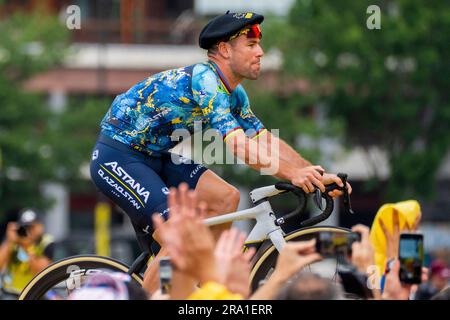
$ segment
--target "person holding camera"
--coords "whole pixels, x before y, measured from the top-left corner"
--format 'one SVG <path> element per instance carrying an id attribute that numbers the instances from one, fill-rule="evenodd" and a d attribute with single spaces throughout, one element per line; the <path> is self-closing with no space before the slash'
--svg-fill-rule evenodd
<path id="1" fill-rule="evenodd" d="M 12 297 L 17 296 L 34 276 L 52 263 L 54 247 L 53 239 L 50 234 L 45 234 L 44 227 L 36 211 L 32 209 L 24 209 L 19 214 L 19 219 L 15 222 L 8 223 L 5 239 L 0 247 L 0 271 L 3 271 L 2 284 L 3 298 Z"/>

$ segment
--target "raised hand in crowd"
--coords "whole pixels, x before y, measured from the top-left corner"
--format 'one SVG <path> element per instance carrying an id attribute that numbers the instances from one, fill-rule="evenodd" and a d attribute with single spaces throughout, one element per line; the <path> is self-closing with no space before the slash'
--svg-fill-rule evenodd
<path id="1" fill-rule="evenodd" d="M 352 250 L 351 261 L 353 265 L 357 268 L 359 272 L 363 273 L 367 273 L 371 266 L 375 265 L 375 252 L 373 247 L 370 241 L 369 235 L 370 229 L 366 226 L 359 224 L 352 227 L 352 232 L 358 232 L 361 236 L 361 241 L 355 241 L 352 245 Z"/>
<path id="2" fill-rule="evenodd" d="M 316 239 L 311 239 L 313 240 L 298 242 L 289 242 L 285 244 L 278 257 L 275 269 L 273 273 L 265 284 L 264 284 L 249 298 L 255 300 L 263 300 L 274 299 L 274 298 L 282 286 L 293 276 L 300 271 L 306 266 L 322 259 L 315 249 L 315 245 Z"/>
<path id="3" fill-rule="evenodd" d="M 242 251 L 245 240 L 245 235 L 233 227 L 232 229 L 223 232 L 217 243 L 215 250 L 216 265 L 218 269 L 218 273 L 220 277 L 219 282 L 226 286 L 232 293 L 236 293 L 241 295 L 245 298 L 248 298 L 250 291 L 250 285 L 249 281 L 251 269 L 251 259 L 255 252 L 255 248 L 251 248 L 245 252 Z"/>
<path id="4" fill-rule="evenodd" d="M 386 275 L 384 288 L 382 296 L 382 299 L 389 300 L 409 300 L 413 293 L 417 292 L 418 285 L 414 284 L 405 284 L 400 281 L 399 270 L 400 272 L 400 262 L 397 258 L 391 261 L 390 266 L 386 271 Z M 422 268 L 422 282 L 426 282 L 428 279 L 428 268 Z"/>
<path id="5" fill-rule="evenodd" d="M 402 231 L 414 232 L 418 229 L 421 217 L 421 215 L 417 216 L 414 222 L 410 227 L 406 222 L 402 229 L 400 228 L 399 217 L 399 211 L 394 208 L 393 211 L 393 219 L 392 232 L 390 232 L 387 226 L 380 219 L 380 224 L 386 239 L 386 257 L 389 265 L 385 273 L 385 279 L 382 297 L 382 299 L 399 300 L 407 300 L 417 291 L 418 287 L 417 285 L 405 284 L 401 283 L 399 275 L 400 263 L 398 259 L 399 251 L 400 236 Z M 426 282 L 428 277 L 428 268 L 422 268 L 422 282 Z"/>
<path id="6" fill-rule="evenodd" d="M 169 254 L 175 267 L 172 280 L 172 289 L 170 293 L 172 299 L 183 299 L 187 298 L 200 299 L 217 297 L 227 299 L 237 299 L 248 296 L 249 292 L 250 259 L 254 253 L 253 250 L 243 253 L 242 250 L 245 236 L 238 231 L 233 229 L 222 234 L 216 249 L 212 233 L 203 221 L 207 209 L 204 203 L 198 203 L 195 191 L 188 191 L 187 185 L 181 184 L 178 190 L 172 187 L 169 197 L 170 218 L 165 223 L 161 217 L 156 215 L 153 218 L 154 225 L 159 234 L 163 245 Z M 196 284 L 201 285 L 209 283 L 209 287 L 200 294 L 191 295 Z M 211 295 L 207 295 L 210 288 Z"/>
<path id="7" fill-rule="evenodd" d="M 203 283 L 209 281 L 219 281 L 214 254 L 214 240 L 211 232 L 203 222 L 204 215 L 206 211 L 205 204 L 198 205 L 198 203 L 195 191 L 189 190 L 187 184 L 181 184 L 178 190 L 175 188 L 171 188 L 168 200 L 170 211 L 170 217 L 165 223 L 161 216 L 157 215 L 153 215 L 153 222 L 163 245 L 171 258 L 173 265 L 175 269 L 173 279 L 172 292 L 181 295 L 176 298 L 181 299 L 192 292 L 196 283 Z M 181 288 L 175 288 L 182 283 Z"/>
<path id="8" fill-rule="evenodd" d="M 390 232 L 388 228 L 380 218 L 380 225 L 384 233 L 386 240 L 386 260 L 397 258 L 398 256 L 399 249 L 400 235 L 402 231 L 407 231 L 411 232 L 417 230 L 420 222 L 421 217 L 419 214 L 411 227 L 406 222 L 402 230 L 400 230 L 399 215 L 399 211 L 393 207 L 393 221 L 392 232 Z"/>

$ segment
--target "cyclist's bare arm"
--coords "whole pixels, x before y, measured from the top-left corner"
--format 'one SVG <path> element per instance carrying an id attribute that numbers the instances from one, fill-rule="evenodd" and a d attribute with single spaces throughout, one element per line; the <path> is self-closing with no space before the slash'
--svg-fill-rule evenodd
<path id="1" fill-rule="evenodd" d="M 293 171 L 295 170 L 295 166 L 283 159 L 279 154 L 279 150 L 270 150 L 266 144 L 259 144 L 257 141 L 249 139 L 242 130 L 237 130 L 231 137 L 226 140 L 227 145 L 234 155 L 243 161 L 252 168 L 258 171 L 265 168 L 273 167 L 277 168 L 273 175 L 281 179 L 291 180 Z"/>
<path id="2" fill-rule="evenodd" d="M 249 139 L 242 130 L 238 130 L 225 141 L 227 145 L 234 155 L 243 161 L 252 168 L 258 171 L 269 169 L 271 175 L 275 176 L 281 179 L 285 179 L 300 187 L 306 192 L 312 192 L 317 185 L 323 191 L 325 188 L 321 181 L 322 177 L 318 170 L 325 171 L 319 166 L 299 167 L 290 161 L 280 156 L 281 148 L 275 148 L 272 141 L 272 148 L 263 143 L 259 144 L 257 140 Z"/>
<path id="3" fill-rule="evenodd" d="M 258 143 L 267 145 L 269 149 L 272 143 L 278 143 L 280 151 L 280 155 L 284 160 L 288 161 L 298 167 L 301 168 L 313 165 L 309 161 L 305 159 L 298 153 L 289 145 L 285 141 L 278 137 L 273 135 L 272 133 L 267 130 L 257 138 Z"/>
<path id="4" fill-rule="evenodd" d="M 267 130 L 257 138 L 258 143 L 262 144 L 266 144 L 269 149 L 272 143 L 278 143 L 280 151 L 280 155 L 284 160 L 288 161 L 301 168 L 303 167 L 312 166 L 312 164 L 295 151 L 295 150 L 284 141 L 278 137 L 275 136 Z M 322 183 L 326 184 L 330 184 L 334 182 L 341 186 L 340 179 L 334 174 L 324 172 L 323 176 Z M 336 190 L 329 193 L 333 197 L 342 195 L 342 191 Z M 352 190 L 351 186 L 347 181 L 347 187 L 351 195 Z"/>

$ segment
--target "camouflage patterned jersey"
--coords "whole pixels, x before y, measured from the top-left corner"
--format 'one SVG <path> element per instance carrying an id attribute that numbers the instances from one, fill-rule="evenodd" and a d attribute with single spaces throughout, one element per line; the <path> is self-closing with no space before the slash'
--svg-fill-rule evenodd
<path id="1" fill-rule="evenodd" d="M 153 156 L 159 156 L 178 143 L 170 138 L 175 129 L 186 129 L 192 134 L 194 130 L 194 122 L 202 122 L 202 128 L 214 128 L 221 134 L 224 140 L 233 132 L 242 129 L 251 137 L 257 137 L 264 129 L 263 125 L 250 109 L 248 97 L 243 87 L 239 84 L 232 92 L 219 68 L 212 61 L 166 71 L 156 74 L 135 85 L 125 93 L 118 95 L 114 100 L 111 106 L 101 123 L 101 129 L 102 133 L 135 149 Z"/>

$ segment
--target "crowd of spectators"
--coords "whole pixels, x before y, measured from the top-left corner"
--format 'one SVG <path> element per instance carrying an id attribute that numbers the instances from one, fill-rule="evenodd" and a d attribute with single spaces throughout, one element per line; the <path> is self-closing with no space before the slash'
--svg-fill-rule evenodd
<path id="1" fill-rule="evenodd" d="M 318 300 L 371 299 L 401 300 L 420 299 L 449 299 L 448 281 L 450 277 L 448 267 L 440 260 L 431 265 L 430 271 L 424 267 L 422 271 L 422 285 L 401 283 L 399 276 L 398 244 L 402 230 L 399 226 L 398 212 L 394 210 L 393 225 L 391 229 L 383 225 L 386 241 L 386 256 L 389 261 L 389 268 L 377 272 L 374 260 L 374 250 L 369 235 L 370 229 L 363 225 L 356 225 L 351 229 L 361 235 L 361 240 L 353 243 L 351 253 L 346 259 L 354 279 L 358 279 L 362 290 L 351 291 L 339 276 L 330 279 L 310 271 L 306 266 L 320 261 L 324 258 L 316 252 L 315 239 L 307 241 L 290 241 L 284 246 L 279 255 L 273 273 L 255 292 L 251 292 L 249 283 L 252 258 L 255 252 L 254 248 L 242 251 L 246 236 L 235 227 L 224 232 L 216 243 L 210 230 L 203 222 L 206 215 L 207 203 L 198 203 L 195 191 L 190 190 L 185 184 L 176 189 L 172 187 L 168 198 L 171 215 L 166 222 L 158 215 L 153 215 L 153 222 L 163 246 L 167 251 L 173 267 L 170 288 L 165 294 L 159 290 L 152 293 L 145 293 L 142 288 L 133 288 L 133 295 L 122 293 L 130 288 L 116 283 L 122 281 L 129 283 L 129 278 L 120 280 L 117 276 L 99 276 L 87 283 L 77 292 L 72 293 L 69 299 L 129 299 L 133 299 L 220 300 L 272 300 L 276 299 L 289 300 Z M 417 220 L 413 227 L 408 230 L 414 232 L 420 226 Z M 151 263 L 158 263 L 157 258 Z M 101 284 L 101 291 L 97 288 Z"/>

